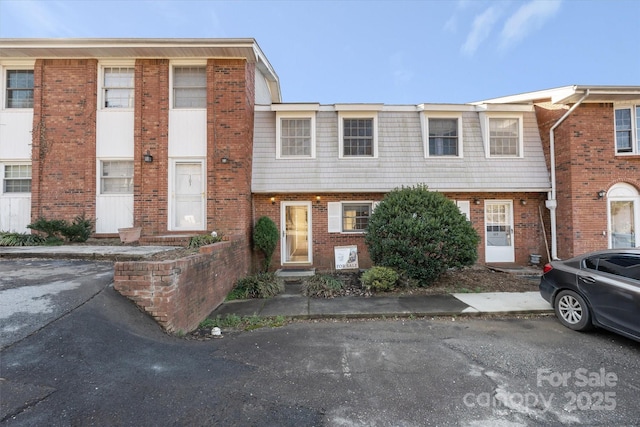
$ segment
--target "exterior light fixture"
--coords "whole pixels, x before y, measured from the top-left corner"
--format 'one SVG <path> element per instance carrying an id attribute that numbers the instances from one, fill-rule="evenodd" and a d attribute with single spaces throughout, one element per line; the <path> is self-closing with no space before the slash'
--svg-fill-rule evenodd
<path id="1" fill-rule="evenodd" d="M 321 198 L 320 196 L 316 196 L 316 203 L 320 203 L 321 199 Z"/>
<path id="2" fill-rule="evenodd" d="M 480 200 L 477 198 L 476 197 L 473 201 L 473 202 L 475 205 L 479 205 L 480 204 Z"/>
<path id="3" fill-rule="evenodd" d="M 226 164 L 230 161 L 229 160 L 227 157 L 222 157 L 221 159 L 221 163 Z"/>
<path id="4" fill-rule="evenodd" d="M 150 150 L 147 150 L 143 157 L 144 162 L 149 163 L 153 162 L 153 157 L 150 153 Z"/>
<path id="5" fill-rule="evenodd" d="M 604 190 L 601 190 L 597 193 L 598 199 L 601 199 L 605 197 L 606 193 Z"/>
<path id="6" fill-rule="evenodd" d="M 270 200 L 272 205 L 275 205 L 275 197 L 271 197 Z"/>
<path id="7" fill-rule="evenodd" d="M 520 202 L 521 205 L 524 206 L 528 203 L 527 202 L 525 199 L 521 199 Z"/>

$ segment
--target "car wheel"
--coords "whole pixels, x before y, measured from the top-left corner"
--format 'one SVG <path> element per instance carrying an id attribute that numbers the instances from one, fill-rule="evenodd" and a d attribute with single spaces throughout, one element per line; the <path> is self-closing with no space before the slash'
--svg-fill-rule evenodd
<path id="1" fill-rule="evenodd" d="M 577 331 L 585 331 L 592 328 L 591 315 L 588 306 L 582 297 L 578 294 L 569 290 L 564 290 L 559 293 L 555 299 L 554 309 L 557 317 L 564 326 Z"/>

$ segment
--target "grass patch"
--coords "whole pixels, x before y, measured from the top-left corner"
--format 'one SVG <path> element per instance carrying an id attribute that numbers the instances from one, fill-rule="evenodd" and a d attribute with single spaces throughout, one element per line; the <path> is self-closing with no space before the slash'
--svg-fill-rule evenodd
<path id="1" fill-rule="evenodd" d="M 218 327 L 222 329 L 233 329 L 247 331 L 253 330 L 264 327 L 280 327 L 288 323 L 288 319 L 284 316 L 266 317 L 261 317 L 256 315 L 248 316 L 239 316 L 234 314 L 230 314 L 224 317 L 219 315 L 214 318 L 208 318 L 201 322 L 198 329 L 210 329 L 214 327 Z"/>

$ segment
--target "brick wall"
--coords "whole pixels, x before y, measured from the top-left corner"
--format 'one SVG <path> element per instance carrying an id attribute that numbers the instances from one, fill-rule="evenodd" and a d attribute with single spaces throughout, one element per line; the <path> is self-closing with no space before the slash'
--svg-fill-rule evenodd
<path id="1" fill-rule="evenodd" d="M 249 246 L 244 238 L 239 237 L 200 248 L 200 253 L 186 258 L 168 261 L 136 261 L 115 263 L 114 287 L 118 292 L 132 300 L 144 311 L 151 315 L 166 331 L 175 333 L 193 331 L 224 299 L 239 278 L 248 274 Z"/>
<path id="2" fill-rule="evenodd" d="M 626 182 L 636 187 L 640 192 L 640 156 L 615 156 L 614 107 L 609 103 L 591 103 L 580 105 L 555 131 L 556 159 L 558 257 L 567 258 L 583 253 L 608 248 L 607 223 L 607 199 L 598 199 L 597 194 L 600 190 L 607 191 L 613 185 L 620 182 Z M 565 112 L 546 104 L 536 105 L 536 113 L 547 156 L 549 149 L 549 129 Z"/>
<path id="3" fill-rule="evenodd" d="M 328 233 L 328 221 L 327 203 L 354 200 L 382 200 L 384 194 L 350 193 L 348 194 L 294 194 L 254 195 L 255 216 L 254 221 L 263 216 L 269 216 L 280 229 L 281 201 L 311 201 L 313 264 L 308 265 L 322 271 L 331 271 L 334 267 L 334 246 L 358 245 L 359 266 L 366 269 L 372 265 L 364 239 L 364 235 L 352 234 Z M 539 207 L 543 207 L 546 194 L 528 193 L 448 193 L 447 197 L 453 200 L 471 200 L 471 222 L 482 239 L 478 247 L 479 262 L 484 262 L 485 257 L 484 208 L 484 200 L 513 200 L 514 220 L 515 262 L 524 265 L 528 263 L 530 253 L 542 254 L 543 261 L 547 259 L 543 233 L 540 218 Z M 271 269 L 274 270 L 281 267 L 281 240 L 274 253 Z M 543 217 L 548 225 L 548 214 L 542 208 Z M 476 197 L 479 201 L 478 206 L 472 202 Z M 320 196 L 320 202 L 316 203 L 316 196 Z M 275 203 L 271 204 L 271 197 L 275 197 Z M 519 200 L 525 200 L 526 204 L 522 205 Z"/>
<path id="4" fill-rule="evenodd" d="M 96 183 L 95 176 L 96 128 L 95 115 L 97 98 L 96 89 L 97 61 L 92 59 L 79 59 L 61 60 L 48 59 L 36 61 L 34 68 L 34 110 L 32 160 L 32 209 L 31 217 L 33 221 L 43 216 L 49 219 L 70 219 L 83 214 L 90 218 L 95 218 Z"/>

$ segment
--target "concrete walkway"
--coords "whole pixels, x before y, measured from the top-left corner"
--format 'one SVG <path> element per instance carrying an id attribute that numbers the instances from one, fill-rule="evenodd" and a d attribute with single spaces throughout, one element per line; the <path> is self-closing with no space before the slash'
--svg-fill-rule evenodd
<path id="1" fill-rule="evenodd" d="M 447 295 L 422 295 L 391 296 L 385 295 L 368 297 L 352 296 L 329 298 L 311 298 L 302 295 L 300 285 L 286 284 L 286 292 L 270 299 L 254 299 L 223 302 L 209 317 L 224 317 L 228 315 L 269 317 L 280 316 L 295 318 L 344 318 L 397 317 L 482 314 L 512 314 L 553 313 L 552 307 L 540 295 L 537 291 L 512 293 L 459 293 Z"/>

